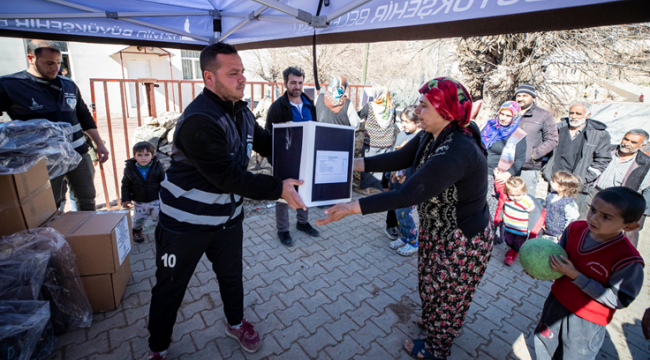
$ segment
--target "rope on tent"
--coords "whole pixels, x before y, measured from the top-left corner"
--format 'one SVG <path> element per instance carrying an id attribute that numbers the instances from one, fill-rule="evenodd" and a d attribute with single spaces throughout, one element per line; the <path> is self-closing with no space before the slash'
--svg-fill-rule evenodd
<path id="1" fill-rule="evenodd" d="M 317 62 L 316 41 L 316 28 L 314 28 L 313 39 L 313 69 L 315 85 L 317 92 L 320 92 L 320 84 L 318 78 Z M 320 0 L 319 3 L 317 11 L 316 16 L 320 16 L 320 14 L 323 4 L 324 0 Z"/>

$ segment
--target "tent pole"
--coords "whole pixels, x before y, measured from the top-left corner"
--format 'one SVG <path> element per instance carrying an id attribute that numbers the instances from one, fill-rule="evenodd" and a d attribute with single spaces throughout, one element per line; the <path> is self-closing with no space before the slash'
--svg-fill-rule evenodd
<path id="1" fill-rule="evenodd" d="M 362 85 L 366 86 L 367 72 L 368 61 L 369 47 L 369 43 L 366 43 L 365 45 L 364 56 L 363 68 L 362 81 Z"/>

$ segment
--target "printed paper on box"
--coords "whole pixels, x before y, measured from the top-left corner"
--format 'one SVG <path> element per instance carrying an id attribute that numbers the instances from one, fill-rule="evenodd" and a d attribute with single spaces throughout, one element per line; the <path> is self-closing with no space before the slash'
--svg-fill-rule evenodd
<path id="1" fill-rule="evenodd" d="M 119 262 L 120 266 L 129 253 L 131 249 L 131 243 L 129 231 L 128 221 L 128 217 L 125 216 L 119 223 L 115 228 L 115 232 L 117 244 Z"/>
<path id="2" fill-rule="evenodd" d="M 316 156 L 315 184 L 344 183 L 348 181 L 348 169 L 349 171 L 348 160 L 349 152 L 343 151 L 317 151 Z"/>

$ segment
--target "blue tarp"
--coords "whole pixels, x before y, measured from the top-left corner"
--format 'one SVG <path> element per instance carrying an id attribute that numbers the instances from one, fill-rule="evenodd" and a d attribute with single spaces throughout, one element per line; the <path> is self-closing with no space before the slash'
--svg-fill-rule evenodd
<path id="1" fill-rule="evenodd" d="M 280 4 L 304 11 L 297 17 L 262 5 L 276 2 L 272 0 L 21 0 L 0 0 L 0 36 L 43 37 L 53 39 L 129 44 L 154 43 L 159 46 L 177 44 L 181 47 L 201 47 L 220 40 L 233 44 L 260 44 L 281 40 L 278 46 L 303 45 L 315 30 L 327 42 L 358 42 L 474 35 L 555 28 L 568 28 L 588 25 L 645 21 L 650 20 L 649 10 L 631 11 L 637 8 L 642 10 L 648 2 L 631 0 L 382 0 L 356 2 L 352 0 L 330 0 L 329 6 L 323 6 L 320 15 L 326 17 L 351 4 L 364 3 L 319 27 L 316 17 L 319 0 L 283 0 Z M 603 9 L 627 11 L 629 14 L 602 13 Z M 572 21 L 567 21 L 570 8 L 578 8 Z M 440 27 L 423 27 L 438 24 Z M 587 10 L 599 15 L 595 17 Z"/>

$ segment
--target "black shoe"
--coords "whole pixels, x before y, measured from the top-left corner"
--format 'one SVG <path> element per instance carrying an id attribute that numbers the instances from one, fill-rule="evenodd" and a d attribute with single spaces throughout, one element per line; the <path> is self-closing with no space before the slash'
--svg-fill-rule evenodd
<path id="1" fill-rule="evenodd" d="M 287 231 L 283 232 L 278 232 L 278 236 L 282 244 L 289 247 L 293 246 L 293 242 L 289 232 Z"/>
<path id="2" fill-rule="evenodd" d="M 399 229 L 397 227 L 393 227 L 389 228 L 387 226 L 384 231 L 387 236 L 391 239 L 393 240 L 397 239 L 400 235 Z"/>
<path id="3" fill-rule="evenodd" d="M 313 237 L 317 237 L 320 235 L 318 231 L 312 227 L 309 223 L 297 223 L 297 230 L 301 231 Z"/>
<path id="4" fill-rule="evenodd" d="M 133 241 L 136 243 L 143 243 L 144 241 L 144 236 L 142 232 L 142 229 L 138 230 L 133 230 Z"/>

